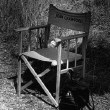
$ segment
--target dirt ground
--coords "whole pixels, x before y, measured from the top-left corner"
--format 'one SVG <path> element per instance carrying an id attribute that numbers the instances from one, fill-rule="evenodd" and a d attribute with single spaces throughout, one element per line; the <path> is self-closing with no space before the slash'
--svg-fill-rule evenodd
<path id="1" fill-rule="evenodd" d="M 9 80 L 6 78 L 2 79 L 0 79 L 0 110 L 54 110 L 56 109 L 52 107 L 44 102 L 38 98 L 39 96 L 39 95 L 36 94 L 36 96 L 34 96 L 31 94 L 21 94 L 21 96 L 19 97 L 17 96 L 13 81 L 11 80 Z M 95 110 L 109 110 L 110 108 L 110 95 L 109 93 L 105 93 L 103 96 L 93 95 Z M 50 101 L 49 100 L 46 96 L 42 95 L 40 97 L 44 98 L 46 101 Z M 84 108 L 84 110 L 89 110 L 86 108 Z M 90 99 L 91 101 L 91 98 Z"/>

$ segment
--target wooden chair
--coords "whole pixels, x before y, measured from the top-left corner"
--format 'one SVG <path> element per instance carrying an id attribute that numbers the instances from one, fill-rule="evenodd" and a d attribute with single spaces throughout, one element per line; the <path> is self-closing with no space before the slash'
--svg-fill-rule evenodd
<path id="1" fill-rule="evenodd" d="M 47 95 L 55 106 L 58 107 L 59 103 L 60 82 L 61 74 L 66 73 L 69 69 L 73 69 L 78 67 L 76 64 L 77 60 L 82 59 L 83 59 L 83 64 L 82 62 L 83 70 L 83 78 L 85 75 L 85 66 L 86 54 L 86 50 L 87 38 L 88 38 L 90 22 L 91 14 L 90 12 L 84 13 L 72 13 L 64 11 L 58 9 L 52 5 L 50 5 L 49 10 L 48 21 L 47 25 L 32 27 L 22 28 L 16 29 L 17 32 L 21 32 L 20 43 L 20 50 L 19 63 L 18 82 L 18 96 L 23 88 L 21 86 L 21 60 L 24 62 L 34 76 Z M 29 58 L 28 57 L 46 62 L 50 62 L 52 66 L 57 66 L 57 70 L 56 87 L 56 98 L 54 98 L 47 88 L 43 82 L 42 83 L 41 77 L 48 73 L 50 71 L 49 68 L 48 68 L 41 73 L 40 74 L 36 73 L 34 69 L 29 62 L 27 58 Z M 59 38 L 55 38 L 55 40 L 57 44 L 57 48 L 47 48 L 50 32 L 50 28 L 51 24 L 61 27 L 78 31 L 82 31 L 84 33 L 75 35 L 70 35 L 65 37 Z M 38 33 L 40 29 L 44 29 L 45 37 L 43 37 L 43 39 L 40 37 L 39 36 L 39 41 L 42 43 L 42 41 L 43 41 L 43 46 L 44 48 L 39 49 L 36 51 L 31 51 L 30 49 L 31 45 L 30 44 L 31 38 L 31 34 L 33 30 L 37 30 Z M 76 45 L 75 53 L 71 52 L 69 52 L 69 44 L 71 39 L 76 39 L 76 42 L 78 38 L 83 38 L 82 45 L 82 55 L 78 54 L 77 51 L 77 47 Z M 29 33 L 29 42 L 28 51 L 26 52 L 22 52 L 22 32 L 24 31 L 28 31 Z M 64 51 L 62 48 L 62 43 L 63 41 L 67 41 L 68 44 L 67 51 Z M 70 68 L 68 63 L 73 61 L 75 61 L 75 66 Z M 61 65 L 63 64 L 66 63 L 66 67 L 65 69 L 61 69 Z M 26 85 L 30 85 L 33 82 L 30 82 Z M 39 46 L 42 47 L 42 44 Z M 24 86 L 26 87 L 28 86 Z"/>

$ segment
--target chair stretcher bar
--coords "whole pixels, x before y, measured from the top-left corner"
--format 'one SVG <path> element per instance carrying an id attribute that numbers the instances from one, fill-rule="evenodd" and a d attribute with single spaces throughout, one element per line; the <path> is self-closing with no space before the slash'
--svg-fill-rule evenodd
<path id="1" fill-rule="evenodd" d="M 61 74 L 67 73 L 69 71 L 67 70 L 72 70 L 72 71 L 77 68 L 82 68 L 84 66 L 82 65 L 74 67 L 63 69 L 61 70 Z"/>

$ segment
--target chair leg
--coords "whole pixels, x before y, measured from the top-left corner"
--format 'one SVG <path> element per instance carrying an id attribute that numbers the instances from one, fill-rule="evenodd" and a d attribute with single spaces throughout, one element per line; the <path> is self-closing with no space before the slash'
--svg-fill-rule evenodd
<path id="1" fill-rule="evenodd" d="M 17 85 L 17 93 L 19 97 L 21 93 L 21 58 L 19 56 L 19 58 L 18 67 L 19 65 L 18 70 L 19 68 L 18 72 Z M 24 33 L 20 32 L 21 36 L 20 34 L 19 44 L 20 48 L 19 46 L 20 49 L 19 52 L 21 55 L 22 51 L 22 34 Z"/>
<path id="2" fill-rule="evenodd" d="M 19 68 L 18 72 L 17 85 L 17 93 L 19 97 L 21 93 L 21 60 L 19 60 Z"/>
<path id="3" fill-rule="evenodd" d="M 58 47 L 58 53 L 57 66 L 57 73 L 56 86 L 56 99 L 57 103 L 59 103 L 59 99 L 60 89 L 60 82 L 61 68 L 61 51 L 62 49 L 61 42 Z"/>

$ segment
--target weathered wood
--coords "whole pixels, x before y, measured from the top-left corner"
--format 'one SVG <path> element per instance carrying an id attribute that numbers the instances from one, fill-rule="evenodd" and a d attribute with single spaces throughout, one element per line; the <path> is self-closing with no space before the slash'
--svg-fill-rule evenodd
<path id="1" fill-rule="evenodd" d="M 86 35 L 83 39 L 82 49 L 82 53 L 83 65 L 83 78 L 85 78 L 85 74 L 86 70 L 85 72 L 86 64 L 86 53 L 87 41 L 87 37 Z"/>
<path id="2" fill-rule="evenodd" d="M 59 99 L 60 87 L 60 82 L 61 68 L 61 55 L 62 47 L 61 42 L 58 47 L 58 53 L 57 66 L 57 72 L 56 85 L 56 99 L 57 103 L 59 103 Z"/>
<path id="3" fill-rule="evenodd" d="M 24 33 L 20 32 L 19 45 L 19 54 L 23 53 L 22 52 L 22 40 L 23 34 Z"/>
<path id="4" fill-rule="evenodd" d="M 18 70 L 18 74 L 17 77 L 18 75 L 17 82 L 17 86 L 18 84 L 17 89 L 17 93 L 19 97 L 21 93 L 21 60 L 19 60 L 18 64 L 19 62 L 18 66 L 19 66 Z"/>
<path id="5" fill-rule="evenodd" d="M 82 38 L 88 35 L 86 34 L 88 33 L 81 33 L 83 34 L 71 35 L 60 38 L 61 40 L 61 41 L 74 39 L 77 38 L 81 38 L 82 36 Z"/>
<path id="6" fill-rule="evenodd" d="M 75 38 L 75 68 L 77 65 L 77 57 L 76 59 L 77 53 L 77 38 Z"/>
<path id="7" fill-rule="evenodd" d="M 50 32 L 50 25 L 47 25 L 45 28 L 45 49 L 47 47 L 49 38 Z"/>
<path id="8" fill-rule="evenodd" d="M 43 30 L 39 29 L 39 34 L 38 32 L 39 36 L 38 34 L 39 38 L 40 49 L 42 49 L 42 36 L 43 38 L 42 34 L 43 36 L 42 31 Z"/>
<path id="9" fill-rule="evenodd" d="M 17 93 L 19 97 L 21 93 L 21 59 L 19 58 L 18 66 L 18 70 L 17 77 L 18 75 L 17 82 L 17 86 L 18 84 L 17 89 Z M 20 32 L 19 45 L 19 54 L 23 53 L 22 52 L 22 34 L 24 33 Z"/>
<path id="10" fill-rule="evenodd" d="M 16 32 L 25 31 L 29 30 L 30 27 L 22 27 L 24 28 L 19 28 L 15 29 Z"/>
<path id="11" fill-rule="evenodd" d="M 69 66 L 69 50 L 70 40 L 67 40 L 67 63 L 66 67 L 68 70 Z"/>
<path id="12" fill-rule="evenodd" d="M 28 40 L 28 51 L 31 51 L 31 30 L 28 30 L 29 37 Z"/>
<path id="13" fill-rule="evenodd" d="M 43 73 L 38 74 L 38 77 L 42 77 L 43 76 L 51 70 L 48 68 L 47 69 L 42 72 Z"/>
<path id="14" fill-rule="evenodd" d="M 83 67 L 83 65 L 78 65 L 80 66 L 74 67 L 63 69 L 61 70 L 61 74 L 63 74 L 68 72 L 68 70 L 70 70 L 74 71 L 75 69 L 79 69 Z"/>
<path id="15" fill-rule="evenodd" d="M 47 25 L 40 25 L 28 28 L 31 30 L 33 30 L 43 28 L 48 27 L 48 23 Z"/>
<path id="16" fill-rule="evenodd" d="M 13 29 L 17 32 L 24 31 L 33 30 L 41 28 L 44 28 L 48 26 L 46 25 L 39 25 L 41 26 L 37 25 L 39 26 L 29 27 L 23 27 L 15 29 Z"/>
<path id="17" fill-rule="evenodd" d="M 25 89 L 30 86 L 33 82 L 32 80 L 28 82 L 28 83 L 21 87 L 21 91 Z"/>
<path id="18" fill-rule="evenodd" d="M 62 69 L 61 72 L 61 74 L 67 73 L 69 69 L 70 70 L 73 70 L 73 68 L 65 68 L 67 69 Z"/>

